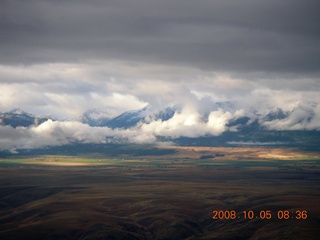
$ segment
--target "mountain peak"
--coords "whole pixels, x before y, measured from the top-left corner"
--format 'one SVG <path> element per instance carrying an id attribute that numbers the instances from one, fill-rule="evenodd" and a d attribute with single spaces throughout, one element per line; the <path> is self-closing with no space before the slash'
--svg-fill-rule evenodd
<path id="1" fill-rule="evenodd" d="M 281 108 L 277 107 L 278 108 L 271 109 L 271 111 L 264 116 L 264 120 L 266 121 L 281 120 L 287 118 L 289 116 L 289 112 L 284 112 Z"/>
<path id="2" fill-rule="evenodd" d="M 113 117 L 109 112 L 102 110 L 99 108 L 91 108 L 93 109 L 88 109 L 88 110 L 84 112 L 80 118 L 80 121 L 83 123 L 89 124 L 91 126 L 103 126 Z"/>
<path id="3" fill-rule="evenodd" d="M 19 108 L 15 108 L 10 111 L 8 112 L 11 114 L 13 114 L 24 115 L 22 114 L 27 115 L 31 115 L 29 114 L 28 113 L 23 111 L 23 110 Z"/>
<path id="4" fill-rule="evenodd" d="M 82 116 L 86 116 L 91 118 L 92 119 L 106 118 L 110 118 L 113 116 L 107 111 L 102 110 L 99 108 L 91 108 L 93 109 L 88 109 L 88 110 L 84 112 Z"/>
<path id="5" fill-rule="evenodd" d="M 36 126 L 48 120 L 49 119 L 48 117 L 44 117 L 38 116 L 25 112 L 19 108 L 15 108 L 8 112 L 0 114 L 0 125 L 8 125 L 14 128 L 19 127 L 23 127 Z"/>

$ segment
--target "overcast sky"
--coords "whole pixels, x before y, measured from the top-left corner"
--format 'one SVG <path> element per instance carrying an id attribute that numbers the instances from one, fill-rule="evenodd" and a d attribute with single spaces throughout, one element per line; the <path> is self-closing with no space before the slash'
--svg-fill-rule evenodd
<path id="1" fill-rule="evenodd" d="M 59 117 L 74 118 L 89 107 L 108 108 L 115 113 L 130 109 L 137 109 L 149 103 L 155 105 L 169 104 L 174 101 L 185 103 L 186 99 L 209 97 L 216 101 L 240 98 L 247 98 L 258 90 L 269 91 L 300 92 L 300 97 L 317 95 L 320 88 L 319 74 L 320 68 L 320 2 L 316 0 L 227 0 L 104 0 L 2 0 L 0 11 L 0 81 L 1 93 L 0 110 L 4 111 L 17 107 L 37 113 L 50 114 Z"/>
<path id="2" fill-rule="evenodd" d="M 183 106 L 189 106 L 196 112 L 201 108 L 218 101 L 237 101 L 241 110 L 262 103 L 285 108 L 302 101 L 312 101 L 320 104 L 320 1 L 314 0 L 137 0 L 1 0 L 0 7 L 0 111 L 4 112 L 17 107 L 32 113 L 50 115 L 60 119 L 75 120 L 86 110 L 92 108 L 99 108 L 116 115 L 126 110 L 139 109 L 149 104 L 157 108 L 179 103 Z"/>

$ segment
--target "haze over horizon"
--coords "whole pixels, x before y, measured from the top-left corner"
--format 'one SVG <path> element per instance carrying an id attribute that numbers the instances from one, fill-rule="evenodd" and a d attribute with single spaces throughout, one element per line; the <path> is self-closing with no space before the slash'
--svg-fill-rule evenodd
<path id="1" fill-rule="evenodd" d="M 154 142 L 156 136 L 178 136 L 189 135 L 200 136 L 208 134 L 217 135 L 224 131 L 229 120 L 237 116 L 245 116 L 250 109 L 258 107 L 278 107 L 288 112 L 300 104 L 314 103 L 312 121 L 298 125 L 298 120 L 306 112 L 297 110 L 287 121 L 273 123 L 270 128 L 320 130 L 320 28 L 319 1 L 277 0 L 266 1 L 260 0 L 233 0 L 229 1 L 217 0 L 180 0 L 172 1 L 139 0 L 109 1 L 97 0 L 86 1 L 28 0 L 2 0 L 0 12 L 0 113 L 16 108 L 38 115 L 49 115 L 66 121 L 48 122 L 42 126 L 29 128 L 11 129 L 0 126 L 1 149 L 20 147 L 13 144 L 15 139 L 24 139 L 24 147 L 31 147 L 43 142 L 54 145 L 68 142 L 70 138 L 89 142 L 102 141 L 108 135 L 126 136 L 137 142 Z M 87 109 L 99 108 L 115 116 L 125 111 L 140 109 L 148 105 L 159 111 L 173 104 L 179 104 L 183 109 L 169 122 L 155 121 L 130 131 L 116 131 L 106 128 L 94 128 L 75 122 Z M 232 112 L 225 109 L 211 109 L 215 102 L 234 102 L 236 107 Z M 209 121 L 204 124 L 200 121 L 203 112 L 209 112 Z M 58 136 L 63 135 L 63 141 L 56 143 Z"/>

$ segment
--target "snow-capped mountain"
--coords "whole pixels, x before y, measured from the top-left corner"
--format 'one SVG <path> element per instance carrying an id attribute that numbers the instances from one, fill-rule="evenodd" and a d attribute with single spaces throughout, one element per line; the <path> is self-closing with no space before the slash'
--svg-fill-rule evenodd
<path id="1" fill-rule="evenodd" d="M 150 107 L 148 106 L 145 107 L 137 110 L 127 111 L 112 119 L 105 125 L 111 128 L 126 128 L 124 129 L 130 128 L 134 126 L 138 123 L 142 121 L 149 115 L 150 111 Z"/>
<path id="2" fill-rule="evenodd" d="M 320 120 L 318 108 L 317 104 L 313 102 L 299 102 L 293 105 L 293 108 L 289 111 L 284 111 L 280 109 L 274 112 L 271 112 L 262 119 L 261 124 L 270 130 L 319 130 Z M 318 116 L 317 114 L 318 111 Z"/>
<path id="3" fill-rule="evenodd" d="M 153 110 L 151 106 L 147 106 L 141 109 L 128 111 L 124 112 L 117 116 L 113 117 L 106 112 L 96 109 L 92 109 L 85 112 L 82 116 L 80 120 L 83 123 L 87 124 L 91 126 L 107 127 L 115 129 L 116 128 L 122 128 L 127 129 L 136 126 L 140 122 L 145 122 L 143 123 L 149 122 L 155 120 L 159 120 L 165 121 L 173 117 L 175 113 L 176 109 L 173 107 L 168 107 L 160 111 L 156 112 Z"/>
<path id="4" fill-rule="evenodd" d="M 35 146 L 47 146 L 58 144 L 72 144 L 67 148 L 71 151 L 78 144 L 91 144 L 90 149 L 94 144 L 109 143 L 143 143 L 168 142 L 179 145 L 220 146 L 240 145 L 248 143 L 252 145 L 256 144 L 296 146 L 319 150 L 320 128 L 320 114 L 318 104 L 302 102 L 288 106 L 284 109 L 278 107 L 256 108 L 237 109 L 233 103 L 213 104 L 202 109 L 209 109 L 209 111 L 198 112 L 191 108 L 169 107 L 158 109 L 148 106 L 141 109 L 124 112 L 114 117 L 104 110 L 96 109 L 91 109 L 85 112 L 78 121 L 47 121 L 51 118 L 37 116 L 23 111 L 19 109 L 15 109 L 9 112 L 0 113 L 0 139 L 4 143 L 2 148 L 6 149 L 27 148 L 31 145 L 24 145 L 24 141 L 30 144 L 33 137 Z M 46 124 L 38 128 L 32 128 L 42 123 Z M 15 136 L 19 136 L 17 143 Z M 25 128 L 14 129 L 21 126 Z M 107 128 L 96 128 L 98 127 L 109 127 Z M 41 142 L 45 140 L 49 142 Z"/>
<path id="5" fill-rule="evenodd" d="M 24 127 L 28 127 L 34 125 L 36 126 L 48 120 L 50 118 L 46 117 L 36 116 L 32 114 L 27 113 L 22 110 L 18 108 L 17 108 L 5 113 L 0 113 L 0 125 L 7 125 L 11 126 L 15 128 L 20 126 Z"/>
<path id="6" fill-rule="evenodd" d="M 293 129 L 297 130 L 300 124 L 302 129 L 311 130 L 306 126 L 311 122 L 314 126 L 319 116 L 317 115 L 318 109 L 318 104 L 313 102 L 298 102 L 292 105 L 290 109 L 285 110 L 278 107 L 266 107 L 260 106 L 243 110 L 241 114 L 235 114 L 237 108 L 235 103 L 227 102 L 218 102 L 212 106 L 212 111 L 218 111 L 229 112 L 233 115 L 228 120 L 226 126 L 231 129 L 239 131 L 246 130 L 287 130 L 294 126 Z M 177 114 L 181 114 L 181 109 L 175 106 L 167 107 L 161 110 L 157 110 L 149 105 L 141 109 L 133 110 L 124 112 L 117 116 L 110 115 L 107 111 L 95 108 L 87 110 L 80 118 L 79 121 L 90 126 L 107 127 L 114 129 L 117 128 L 128 129 L 136 126 L 140 123 L 147 123 L 160 120 L 163 122 L 167 121 Z M 9 112 L 4 113 L 0 113 L 0 125 L 9 125 L 13 127 L 21 126 L 26 127 L 33 125 L 38 125 L 49 119 L 48 117 L 42 117 L 27 113 L 19 109 L 14 109 Z M 208 116 L 211 112 L 205 112 L 200 114 L 201 120 L 205 124 L 208 120 Z"/>
<path id="7" fill-rule="evenodd" d="M 107 123 L 112 119 L 112 115 L 111 115 L 107 112 L 97 108 L 93 108 L 95 109 L 90 109 L 83 113 L 84 114 L 80 117 L 80 121 L 91 126 L 107 126 Z"/>
<path id="8" fill-rule="evenodd" d="M 292 110 L 284 110 L 278 107 L 263 106 L 253 107 L 243 111 L 243 113 L 239 115 L 234 114 L 237 111 L 237 103 L 227 102 L 219 102 L 213 105 L 211 111 L 216 111 L 221 110 L 224 112 L 229 112 L 235 115 L 233 118 L 229 119 L 227 126 L 231 128 L 236 129 L 239 131 L 244 130 L 258 130 L 256 129 L 267 130 L 271 125 L 273 130 L 276 130 L 276 123 L 281 123 L 286 121 L 291 124 L 295 123 L 311 121 L 314 117 L 316 113 L 317 103 L 302 102 L 292 105 Z M 148 123 L 159 120 L 163 121 L 167 121 L 172 118 L 175 114 L 180 112 L 182 110 L 177 107 L 167 107 L 159 111 L 155 111 L 152 107 L 148 105 L 142 109 L 127 111 L 115 117 L 111 117 L 103 112 L 95 110 L 96 111 L 85 112 L 80 122 L 88 124 L 91 126 L 106 126 L 112 128 L 123 128 L 125 129 L 133 127 L 141 123 Z M 203 112 L 201 116 L 201 121 L 205 123 L 208 119 L 210 112 Z"/>
<path id="9" fill-rule="evenodd" d="M 265 115 L 262 117 L 264 121 L 268 121 L 279 120 L 287 118 L 290 114 L 290 112 L 286 111 L 284 111 L 278 107 L 274 109 L 273 109 Z"/>
<path id="10" fill-rule="evenodd" d="M 174 107 L 168 107 L 163 110 L 162 110 L 155 114 L 154 115 L 155 120 L 159 120 L 166 121 L 172 118 L 178 109 Z"/>

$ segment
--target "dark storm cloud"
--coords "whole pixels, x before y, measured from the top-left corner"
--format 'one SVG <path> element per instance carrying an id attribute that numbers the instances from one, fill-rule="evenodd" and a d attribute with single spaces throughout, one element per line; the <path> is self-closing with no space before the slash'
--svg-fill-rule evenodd
<path id="1" fill-rule="evenodd" d="M 216 71 L 239 72 L 267 72 L 313 74 L 318 73 L 320 58 L 320 19 L 320 2 L 316 0 L 299 1 L 295 0 L 240 0 L 225 1 L 199 0 L 163 0 L 159 1 L 143 0 L 104 1 L 100 0 L 81 1 L 37 0 L 1 0 L 0 16 L 0 60 L 2 64 L 27 64 L 49 62 L 72 62 L 90 59 L 112 59 L 141 61 L 198 67 Z"/>

